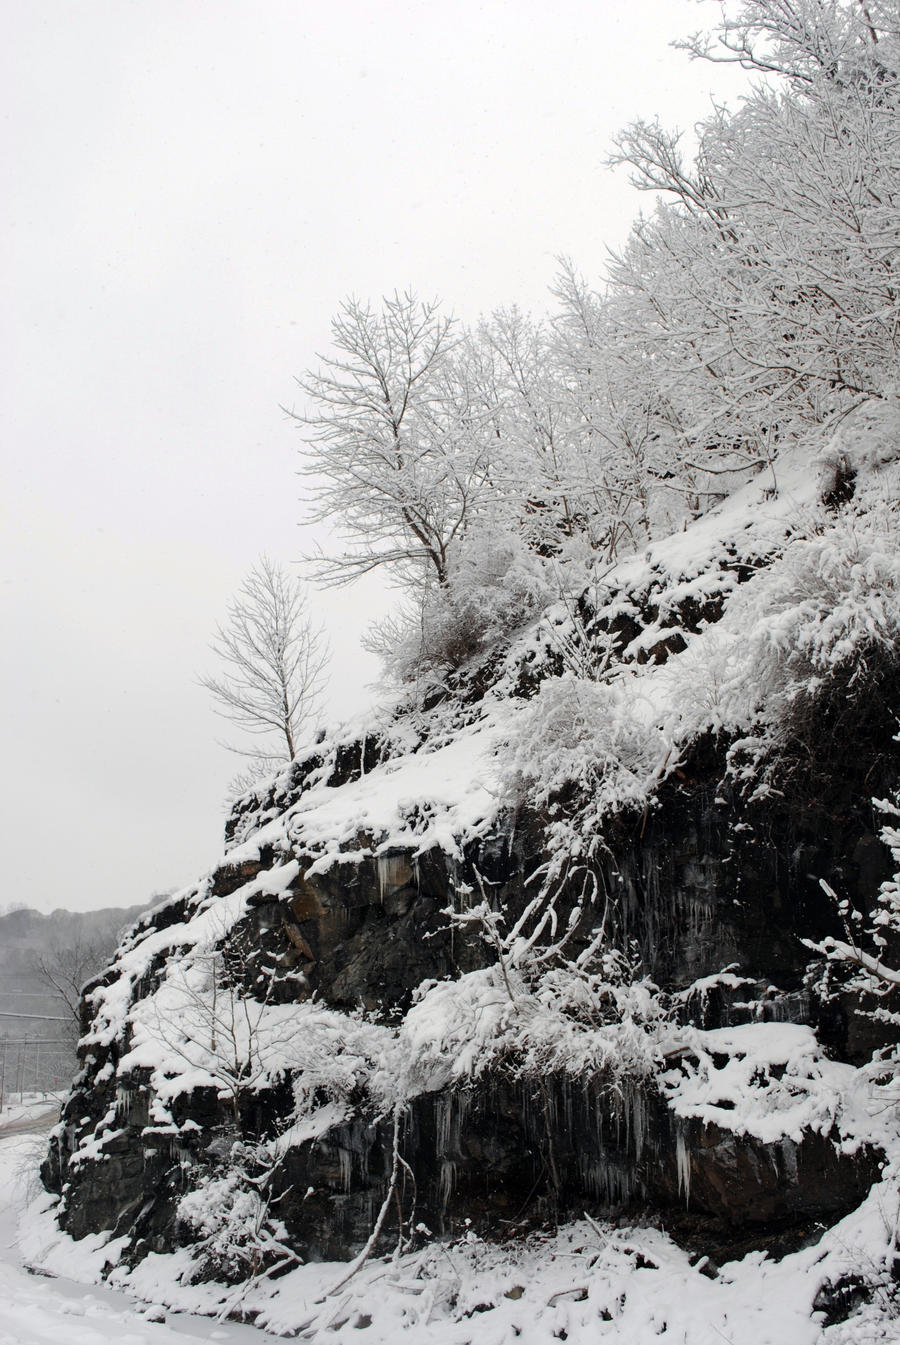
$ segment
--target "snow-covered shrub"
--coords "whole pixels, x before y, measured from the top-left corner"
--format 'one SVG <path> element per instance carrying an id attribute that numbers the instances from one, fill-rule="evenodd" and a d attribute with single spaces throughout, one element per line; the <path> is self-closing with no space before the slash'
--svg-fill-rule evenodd
<path id="1" fill-rule="evenodd" d="M 499 537 L 477 533 L 460 546 L 449 567 L 446 584 L 431 586 L 420 600 L 399 617 L 381 625 L 368 636 L 367 646 L 382 657 L 390 673 L 400 681 L 433 680 L 439 682 L 446 673 L 459 668 L 476 654 L 492 647 L 535 618 L 549 600 L 550 592 L 540 563 L 514 535 L 501 533 Z"/>
<path id="2" fill-rule="evenodd" d="M 575 881 L 580 871 L 584 876 L 602 844 L 605 820 L 624 811 L 647 808 L 662 778 L 679 763 L 675 739 L 676 719 L 655 703 L 649 679 L 620 665 L 607 682 L 567 675 L 546 679 L 518 722 L 512 746 L 508 791 L 513 807 L 524 801 L 544 812 L 548 860 L 542 871 L 543 890 L 549 897 L 567 881 Z"/>
<path id="3" fill-rule="evenodd" d="M 477 1077 L 491 1070 L 503 1069 L 532 1079 L 554 1073 L 605 1078 L 611 1084 L 647 1077 L 661 1061 L 661 1044 L 669 1019 L 664 997 L 650 980 L 636 976 L 634 967 L 620 954 L 609 951 L 589 973 L 572 964 L 542 968 L 532 963 L 496 965 L 450 981 L 424 984 L 400 1031 L 400 1048 L 410 1061 L 412 1086 L 431 1089 Z"/>
<path id="4" fill-rule="evenodd" d="M 567 675 L 546 680 L 540 687 L 527 722 L 523 722 L 515 746 L 513 768 L 534 802 L 543 807 L 572 785 L 591 793 L 598 819 L 605 812 L 645 800 L 648 781 L 657 779 L 671 747 L 652 704 L 642 698 L 639 680 L 622 671 L 616 680 L 603 683 Z"/>
<path id="5" fill-rule="evenodd" d="M 615 641 L 611 634 L 599 628 L 594 618 L 601 601 L 592 604 L 583 600 L 573 601 L 568 593 L 563 591 L 560 601 L 544 612 L 540 627 L 541 635 L 546 641 L 548 654 L 554 661 L 559 672 L 566 672 L 577 678 L 599 681 L 606 680 L 615 661 Z M 591 572 L 585 566 L 585 576 Z M 575 570 L 576 579 L 579 572 Z"/>
<path id="6" fill-rule="evenodd" d="M 763 690 L 781 692 L 789 698 L 805 690 L 814 690 L 820 681 L 851 661 L 854 665 L 854 681 L 864 678 L 866 652 L 877 648 L 896 649 L 900 635 L 900 557 L 897 546 L 900 512 L 896 504 L 883 508 L 880 517 L 842 518 L 820 536 L 795 540 L 764 581 L 747 597 L 755 608 L 766 613 L 755 634 L 749 661 L 759 667 Z"/>
<path id="7" fill-rule="evenodd" d="M 858 476 L 875 474 L 900 457 L 900 409 L 895 403 L 869 400 L 848 414 L 814 460 L 819 473 L 819 496 L 824 498 L 840 496 L 842 486 L 849 497 Z"/>
<path id="8" fill-rule="evenodd" d="M 234 1144 L 225 1171 L 210 1171 L 180 1198 L 175 1218 L 182 1238 L 192 1246 L 191 1283 L 211 1279 L 233 1283 L 297 1263 L 297 1258 L 284 1243 L 285 1228 L 272 1209 L 271 1182 L 275 1165 L 265 1146 Z"/>
<path id="9" fill-rule="evenodd" d="M 727 625 L 741 634 L 722 693 L 727 718 L 736 725 L 746 725 L 746 735 L 736 742 L 731 759 L 732 772 L 758 790 L 767 788 L 774 772 L 783 770 L 799 744 L 818 734 L 819 708 L 837 693 L 845 710 L 860 696 L 872 697 L 886 668 L 900 660 L 900 552 L 896 549 L 900 527 L 900 506 L 890 499 L 864 513 L 846 512 L 817 535 L 795 538 L 777 563 L 734 596 Z"/>

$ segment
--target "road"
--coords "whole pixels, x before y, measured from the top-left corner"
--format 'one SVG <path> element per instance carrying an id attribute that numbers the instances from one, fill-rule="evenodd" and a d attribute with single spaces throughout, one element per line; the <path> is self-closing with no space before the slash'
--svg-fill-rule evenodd
<path id="1" fill-rule="evenodd" d="M 59 1104 L 54 1102 L 7 1122 L 0 1122 L 0 1140 L 6 1137 L 33 1132 L 45 1131 L 54 1125 L 59 1116 Z"/>

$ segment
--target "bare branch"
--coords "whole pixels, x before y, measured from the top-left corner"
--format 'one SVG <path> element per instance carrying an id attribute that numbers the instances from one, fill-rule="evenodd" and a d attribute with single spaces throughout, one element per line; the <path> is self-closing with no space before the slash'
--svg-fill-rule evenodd
<path id="1" fill-rule="evenodd" d="M 205 675 L 199 680 L 217 702 L 217 712 L 253 735 L 275 736 L 281 745 L 277 751 L 252 754 L 257 758 L 287 761 L 295 759 L 298 731 L 316 710 L 327 656 L 322 633 L 309 618 L 302 586 L 264 556 L 244 581 L 231 606 L 227 623 L 219 626 L 211 645 L 224 667 L 220 676 Z"/>

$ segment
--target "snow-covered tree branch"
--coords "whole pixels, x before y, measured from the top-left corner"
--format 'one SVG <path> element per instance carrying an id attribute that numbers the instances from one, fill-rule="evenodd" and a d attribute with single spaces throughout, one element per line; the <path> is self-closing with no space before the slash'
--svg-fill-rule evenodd
<path id="1" fill-rule="evenodd" d="M 807 946 L 823 958 L 826 964 L 841 967 L 850 972 L 845 986 L 870 1003 L 874 1002 L 873 1017 L 900 1027 L 898 996 L 900 992 L 900 966 L 897 955 L 900 950 L 900 807 L 899 796 L 894 800 L 875 800 L 875 806 L 886 820 L 880 832 L 881 839 L 890 851 L 895 867 L 894 875 L 882 884 L 874 908 L 867 914 L 854 909 L 823 880 L 820 886 L 833 905 L 844 926 L 844 938 L 829 937 L 817 942 L 807 941 Z"/>

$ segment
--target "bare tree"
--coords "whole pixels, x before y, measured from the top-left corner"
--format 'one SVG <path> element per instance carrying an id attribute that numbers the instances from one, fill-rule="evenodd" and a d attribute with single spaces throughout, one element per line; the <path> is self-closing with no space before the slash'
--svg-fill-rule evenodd
<path id="1" fill-rule="evenodd" d="M 338 523 L 349 543 L 339 555 L 325 559 L 321 569 L 326 582 L 343 583 L 384 564 L 418 587 L 424 575 L 443 585 L 447 582 L 449 557 L 469 526 L 488 476 L 476 423 L 479 413 L 455 358 L 459 344 L 454 320 L 440 315 L 436 302 L 420 302 L 412 292 L 385 298 L 379 312 L 353 298 L 344 301 L 332 324 L 334 353 L 323 358 L 321 369 L 298 381 L 309 402 L 305 413 L 291 413 L 306 432 L 303 473 L 310 478 L 311 519 Z"/>
<path id="2" fill-rule="evenodd" d="M 63 941 L 52 943 L 32 952 L 31 963 L 35 975 L 47 992 L 58 1000 L 60 1010 L 67 1015 L 68 1021 L 62 1025 L 62 1034 L 73 1054 L 70 1065 L 74 1066 L 74 1050 L 81 1032 L 81 1008 L 83 987 L 109 963 L 119 941 L 119 930 L 118 926 L 92 933 L 77 933 Z"/>
<path id="3" fill-rule="evenodd" d="M 232 748 L 243 755 L 265 757 L 269 763 L 295 759 L 298 731 L 317 705 L 326 657 L 323 633 L 310 619 L 303 587 L 269 559 L 263 556 L 242 584 L 229 609 L 228 621 L 219 627 L 211 645 L 225 669 L 220 676 L 204 676 L 199 680 L 217 702 L 217 712 L 251 734 L 274 737 L 278 745 L 261 753 Z"/>
<path id="4" fill-rule="evenodd" d="M 195 952 L 192 958 L 172 958 L 166 973 L 164 1007 L 158 997 L 149 1002 L 150 1029 L 166 1048 L 167 1054 L 193 1069 L 204 1071 L 216 1085 L 221 1099 L 229 1104 L 236 1135 L 241 1135 L 241 1100 L 249 1096 L 268 1076 L 272 1055 L 287 1048 L 296 1032 L 296 1025 L 269 1014 L 274 984 L 273 975 L 256 977 L 263 984 L 250 993 L 239 982 L 250 975 L 247 953 L 231 943 L 224 949 L 214 944 L 204 952 Z"/>

